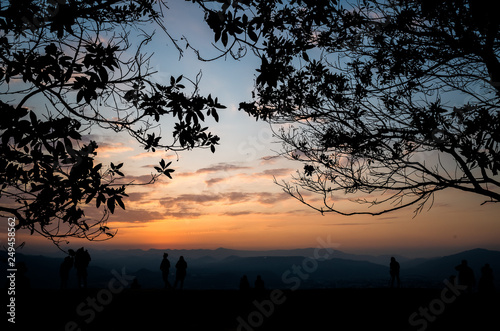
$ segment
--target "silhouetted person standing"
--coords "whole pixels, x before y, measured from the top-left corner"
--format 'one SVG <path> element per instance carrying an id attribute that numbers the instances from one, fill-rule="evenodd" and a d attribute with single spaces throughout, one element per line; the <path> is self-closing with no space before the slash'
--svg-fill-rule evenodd
<path id="1" fill-rule="evenodd" d="M 259 275 L 258 275 L 255 282 L 255 289 L 258 291 L 264 291 L 265 289 L 265 285 L 263 280 L 261 276 Z"/>
<path id="2" fill-rule="evenodd" d="M 240 279 L 239 290 L 246 293 L 247 292 L 250 290 L 250 286 L 249 281 L 246 275 L 245 275 Z"/>
<path id="3" fill-rule="evenodd" d="M 478 291 L 483 294 L 489 294 L 494 293 L 495 290 L 494 281 L 493 271 L 489 264 L 485 264 L 481 269 L 481 276 L 478 283 Z"/>
<path id="4" fill-rule="evenodd" d="M 255 295 L 257 299 L 262 299 L 265 295 L 265 284 L 261 276 L 259 275 L 258 275 L 255 282 Z"/>
<path id="5" fill-rule="evenodd" d="M 64 259 L 60 266 L 61 290 L 62 289 L 66 289 L 67 287 L 69 276 L 70 270 L 72 269 L 74 262 L 74 257 L 75 253 L 72 249 L 68 249 L 68 254 Z"/>
<path id="6" fill-rule="evenodd" d="M 21 293 L 22 292 L 30 288 L 30 281 L 26 274 L 27 274 L 28 270 L 27 266 L 26 266 L 25 262 L 16 262 L 16 267 L 17 271 L 15 280 L 16 284 L 16 293 L 18 289 Z"/>
<path id="7" fill-rule="evenodd" d="M 399 289 L 400 285 L 400 265 L 393 256 L 392 258 L 391 256 L 390 269 L 390 274 L 391 278 L 390 287 L 393 288 L 394 286 L 394 282 L 396 279 L 397 283 L 397 286 Z"/>
<path id="8" fill-rule="evenodd" d="M 164 253 L 162 263 L 161 261 L 160 269 L 162 272 L 162 277 L 166 288 L 170 289 L 172 287 L 168 279 L 170 267 L 170 263 L 168 259 L 168 254 L 166 253 Z"/>
<path id="9" fill-rule="evenodd" d="M 186 275 L 187 264 L 182 255 L 179 259 L 175 266 L 176 268 L 176 277 L 174 285 L 174 288 L 176 288 L 178 283 L 180 283 L 180 289 L 182 289 Z"/>
<path id="10" fill-rule="evenodd" d="M 137 278 L 134 278 L 131 284 L 130 288 L 134 290 L 137 290 L 141 288 L 141 285 L 139 283 Z"/>
<path id="11" fill-rule="evenodd" d="M 87 288 L 87 268 L 91 260 L 90 254 L 88 253 L 89 252 L 82 247 L 76 251 L 74 265 L 76 269 L 77 273 L 78 285 L 80 287 Z"/>
<path id="12" fill-rule="evenodd" d="M 462 260 L 460 265 L 456 266 L 455 268 L 458 272 L 458 284 L 461 285 L 467 286 L 466 292 L 472 292 L 473 288 L 475 285 L 475 278 L 473 270 L 468 266 L 467 260 Z"/>

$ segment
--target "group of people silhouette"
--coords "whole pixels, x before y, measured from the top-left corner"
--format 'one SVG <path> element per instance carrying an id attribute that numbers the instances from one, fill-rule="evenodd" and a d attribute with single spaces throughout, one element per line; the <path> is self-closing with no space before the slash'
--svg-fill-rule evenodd
<path id="1" fill-rule="evenodd" d="M 476 281 L 473 270 L 468 264 L 467 260 L 461 260 L 461 264 L 456 266 L 455 269 L 458 273 L 458 284 L 463 285 L 467 287 L 466 292 L 472 293 L 476 285 Z M 478 283 L 477 289 L 479 293 L 491 293 L 495 291 L 493 271 L 488 263 L 481 268 L 481 276 Z"/>
<path id="2" fill-rule="evenodd" d="M 82 247 L 75 251 L 71 249 L 68 250 L 68 254 L 64 259 L 60 266 L 61 289 L 65 289 L 68 287 L 68 283 L 70 272 L 73 267 L 76 269 L 78 284 L 78 288 L 87 288 L 87 282 L 88 274 L 87 269 L 91 259 L 89 252 Z M 184 287 L 184 282 L 187 272 L 187 263 L 182 255 L 180 257 L 175 266 L 176 270 L 176 275 L 174 285 L 172 286 L 169 281 L 170 267 L 170 263 L 168 259 L 168 254 L 164 253 L 162 261 L 160 265 L 160 269 L 162 272 L 162 276 L 166 289 L 175 289 L 179 283 L 180 290 Z M 137 278 L 132 282 L 131 288 L 136 289 L 140 288 Z"/>
<path id="3" fill-rule="evenodd" d="M 476 282 L 473 270 L 468 264 L 467 260 L 463 259 L 460 265 L 456 265 L 455 269 L 458 273 L 458 280 L 456 275 L 450 277 L 452 284 L 457 280 L 459 285 L 467 286 L 466 292 L 472 293 L 476 285 Z M 481 268 L 481 276 L 479 280 L 477 290 L 481 293 L 491 293 L 495 291 L 493 271 L 488 263 Z M 391 257 L 389 268 L 389 272 L 391 277 L 390 283 L 390 287 L 393 288 L 396 282 L 398 289 L 401 285 L 400 276 L 400 265 L 394 257 Z"/>
<path id="4" fill-rule="evenodd" d="M 79 288 L 87 288 L 87 282 L 88 274 L 87 269 L 91 259 L 89 252 L 82 247 L 75 251 L 71 249 L 68 250 L 68 254 L 64 259 L 60 266 L 61 289 L 65 289 L 68 287 L 68 283 L 70 272 L 73 267 L 76 269 Z M 187 272 L 187 263 L 182 255 L 179 259 L 175 265 L 176 271 L 174 285 L 172 286 L 169 280 L 171 264 L 168 258 L 168 253 L 164 253 L 160 266 L 165 289 L 176 289 L 179 284 L 179 289 L 183 289 L 185 279 Z M 240 281 L 240 290 L 245 291 L 250 289 L 250 282 L 245 274 Z M 265 290 L 265 286 L 261 276 L 258 275 L 255 282 L 255 289 L 257 292 Z M 132 290 L 141 288 L 136 277 L 131 285 Z"/>
<path id="5" fill-rule="evenodd" d="M 243 275 L 240 280 L 239 289 L 242 291 L 248 291 L 251 289 L 249 280 L 248 279 L 247 275 Z M 264 291 L 265 289 L 265 285 L 263 280 L 261 276 L 259 275 L 258 275 L 255 282 L 255 287 L 253 288 L 257 291 Z"/>
<path id="6" fill-rule="evenodd" d="M 60 267 L 61 288 L 64 289 L 68 287 L 68 283 L 70 272 L 73 267 L 76 269 L 78 284 L 78 288 L 87 288 L 87 280 L 88 276 L 87 269 L 91 259 L 89 252 L 84 248 L 84 247 L 80 247 L 76 252 L 70 248 L 68 251 L 68 255 L 64 259 Z"/>
<path id="7" fill-rule="evenodd" d="M 183 288 L 184 282 L 187 272 L 187 263 L 182 255 L 180 257 L 175 266 L 176 270 L 176 273 L 174 285 L 172 286 L 169 281 L 170 267 L 170 263 L 168 259 L 168 253 L 164 253 L 162 261 L 160 265 L 160 269 L 162 272 L 162 276 L 165 288 L 168 289 L 173 289 L 177 288 L 177 284 L 179 284 L 181 289 Z"/>

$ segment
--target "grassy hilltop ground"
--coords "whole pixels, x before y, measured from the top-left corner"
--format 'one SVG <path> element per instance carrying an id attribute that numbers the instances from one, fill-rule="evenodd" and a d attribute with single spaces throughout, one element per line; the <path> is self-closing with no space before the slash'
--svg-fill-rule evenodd
<path id="1" fill-rule="evenodd" d="M 477 294 L 468 295 L 464 292 L 455 297 L 450 289 L 443 295 L 443 290 L 433 289 L 366 289 L 270 290 L 260 293 L 242 293 L 237 290 L 179 290 L 171 291 L 156 289 L 125 289 L 114 294 L 108 289 L 69 290 L 34 289 L 16 295 L 16 330 L 23 330 L 128 330 L 276 330 L 454 330 L 500 330 L 500 322 L 497 316 L 500 309 L 500 298 L 498 293 L 486 300 Z"/>

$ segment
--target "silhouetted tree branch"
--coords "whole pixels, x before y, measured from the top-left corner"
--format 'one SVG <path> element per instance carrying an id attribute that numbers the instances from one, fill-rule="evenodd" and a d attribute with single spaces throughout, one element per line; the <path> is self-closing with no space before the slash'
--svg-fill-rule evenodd
<path id="1" fill-rule="evenodd" d="M 365 214 L 378 215 L 414 205 L 417 214 L 427 204 L 432 205 L 434 193 L 451 188 L 478 194 L 493 202 L 500 202 L 500 114 L 499 109 L 500 87 L 500 19 L 486 0 L 443 0 L 389 1 L 365 0 L 352 3 L 325 0 L 267 1 L 224 1 L 216 8 L 203 5 L 210 1 L 194 1 L 205 8 L 207 22 L 222 45 L 231 48 L 234 42 L 251 40 L 253 44 L 247 43 L 260 58 L 253 101 L 240 103 L 240 108 L 255 117 L 282 126 L 274 133 L 283 143 L 283 155 L 305 165 L 290 182 L 277 183 L 291 196 L 321 212 L 333 212 L 345 215 Z M 369 208 L 342 209 L 336 202 L 345 196 Z"/>
<path id="2" fill-rule="evenodd" d="M 77 1 L 55 0 L 25 0 L 1 2 L 0 13 L 0 115 L 1 150 L 0 167 L 0 214 L 14 216 L 18 221 L 17 227 L 41 234 L 57 243 L 72 237 L 94 240 L 115 236 L 105 222 L 117 206 L 125 209 L 126 188 L 132 185 L 145 185 L 153 183 L 162 175 L 171 176 L 170 163 L 161 160 L 148 183 L 126 182 L 121 164 L 101 165 L 93 162 L 98 150 L 98 143 L 86 137 L 94 125 L 116 132 L 128 132 L 146 151 L 160 149 L 174 151 L 209 148 L 214 152 L 220 138 L 201 125 L 207 115 L 218 121 L 218 110 L 226 108 L 211 96 L 201 96 L 198 92 L 198 82 L 182 77 L 172 77 L 167 85 L 153 82 L 154 74 L 149 65 L 149 56 L 142 52 L 142 47 L 152 40 L 152 35 L 141 30 L 141 25 L 154 23 L 171 38 L 178 50 L 181 50 L 164 27 L 162 13 L 166 6 L 162 1 L 150 0 L 91 0 Z M 90 205 L 102 209 L 103 216 L 99 219 L 84 217 Z M 171 135 L 162 136 L 160 124 L 171 116 Z M 134 45 L 130 36 L 132 30 L 142 31 L 142 38 Z M 188 82 L 192 87 L 187 89 L 183 82 Z"/>

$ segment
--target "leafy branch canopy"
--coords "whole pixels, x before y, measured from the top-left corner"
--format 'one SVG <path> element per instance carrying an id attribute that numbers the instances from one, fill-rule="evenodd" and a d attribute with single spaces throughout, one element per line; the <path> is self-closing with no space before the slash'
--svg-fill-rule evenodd
<path id="1" fill-rule="evenodd" d="M 161 160 L 147 183 L 138 183 L 128 180 L 122 169 L 123 163 L 105 165 L 95 162 L 99 143 L 91 139 L 90 132 L 96 127 L 117 132 L 126 132 L 148 151 L 163 150 L 174 152 L 208 147 L 213 153 L 220 140 L 202 123 L 209 117 L 219 121 L 219 111 L 225 108 L 215 97 L 199 95 L 199 76 L 194 80 L 181 76 L 171 78 L 169 84 L 155 83 L 149 55 L 143 52 L 144 46 L 153 40 L 153 35 L 140 27 L 153 24 L 169 37 L 177 49 L 182 51 L 163 24 L 163 11 L 168 9 L 164 1 L 148 0 L 86 0 L 78 1 L 56 0 L 11 0 L 0 4 L 0 88 L 2 95 L 0 102 L 1 121 L 0 170 L 0 211 L 2 215 L 15 216 L 18 221 L 17 227 L 41 234 L 57 243 L 72 237 L 94 240 L 113 237 L 115 233 L 108 228 L 106 222 L 110 214 L 118 207 L 125 209 L 126 189 L 133 185 L 145 185 L 153 183 L 162 175 L 172 178 L 170 165 Z M 92 205 L 102 210 L 102 219 L 85 217 L 85 212 Z M 162 135 L 161 127 L 167 120 L 172 129 L 171 136 Z M 131 35 L 134 30 L 140 34 L 139 40 Z"/>

